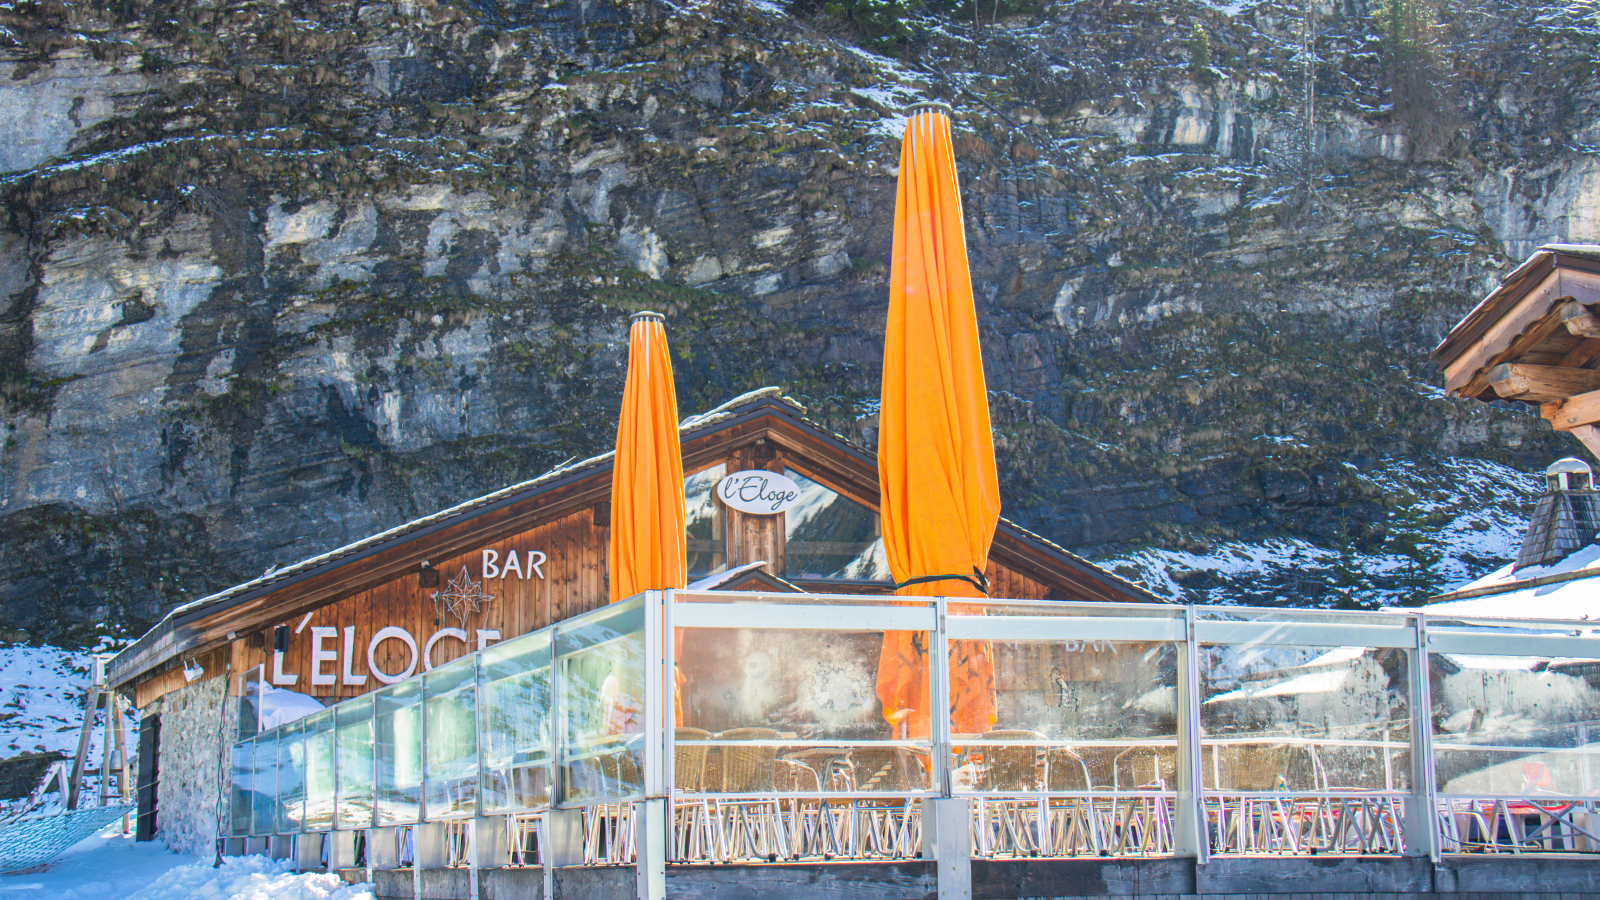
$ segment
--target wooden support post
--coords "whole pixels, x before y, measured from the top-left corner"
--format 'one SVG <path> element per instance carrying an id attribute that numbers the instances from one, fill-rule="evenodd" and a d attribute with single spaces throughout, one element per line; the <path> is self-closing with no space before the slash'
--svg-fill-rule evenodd
<path id="1" fill-rule="evenodd" d="M 92 738 L 94 720 L 101 692 L 98 684 L 90 686 L 85 692 L 84 718 L 80 728 L 79 737 L 71 773 L 67 802 L 67 809 L 72 810 L 78 808 L 85 769 L 86 758 L 89 744 Z"/>
<path id="2" fill-rule="evenodd" d="M 124 698 L 119 694 L 113 694 L 114 700 L 116 729 L 115 730 L 117 758 L 120 764 L 119 782 L 121 802 L 128 803 L 132 797 L 131 765 L 127 747 L 127 727 L 125 719 Z M 124 833 L 128 829 L 124 820 Z"/>
<path id="3" fill-rule="evenodd" d="M 111 764 L 114 744 L 113 735 L 116 713 L 115 694 L 111 692 L 104 692 L 105 722 L 103 730 L 99 779 L 99 794 L 98 805 L 106 805 L 111 801 L 110 792 Z"/>

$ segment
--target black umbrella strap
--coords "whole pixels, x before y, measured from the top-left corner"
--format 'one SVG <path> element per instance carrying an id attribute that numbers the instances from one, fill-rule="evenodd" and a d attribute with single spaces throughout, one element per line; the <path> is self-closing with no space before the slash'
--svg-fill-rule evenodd
<path id="1" fill-rule="evenodd" d="M 958 580 L 971 584 L 987 596 L 989 592 L 989 584 L 985 575 L 975 567 L 971 576 L 954 574 L 921 576 L 910 578 L 895 585 L 896 590 L 915 584 L 926 583 L 949 580 Z"/>

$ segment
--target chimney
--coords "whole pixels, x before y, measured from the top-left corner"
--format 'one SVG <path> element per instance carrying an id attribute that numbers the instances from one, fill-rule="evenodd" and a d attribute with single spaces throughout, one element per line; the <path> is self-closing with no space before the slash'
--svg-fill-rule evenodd
<path id="1" fill-rule="evenodd" d="M 1564 458 L 1550 465 L 1546 471 L 1546 492 L 1539 498 L 1517 557 L 1514 569 L 1555 563 L 1592 542 L 1600 528 L 1600 491 L 1595 490 L 1592 468 L 1585 462 L 1576 458 Z"/>

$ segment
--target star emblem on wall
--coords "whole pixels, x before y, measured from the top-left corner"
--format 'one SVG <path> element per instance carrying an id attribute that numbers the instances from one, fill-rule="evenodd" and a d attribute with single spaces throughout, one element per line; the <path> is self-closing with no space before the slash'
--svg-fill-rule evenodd
<path id="1" fill-rule="evenodd" d="M 447 611 L 464 626 L 468 616 L 481 610 L 483 605 L 494 600 L 494 596 L 484 591 L 479 581 L 471 577 L 464 566 L 459 575 L 451 579 L 443 590 L 435 592 L 432 596 L 436 606 L 436 610 L 441 620 Z"/>

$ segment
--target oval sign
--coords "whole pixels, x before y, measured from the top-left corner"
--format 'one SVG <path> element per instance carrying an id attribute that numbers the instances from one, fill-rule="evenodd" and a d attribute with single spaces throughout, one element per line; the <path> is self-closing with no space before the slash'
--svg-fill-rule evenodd
<path id="1" fill-rule="evenodd" d="M 786 511 L 798 501 L 801 491 L 798 484 L 784 474 L 758 470 L 746 470 L 727 475 L 716 485 L 716 495 L 728 506 L 749 514 L 770 515 Z"/>

